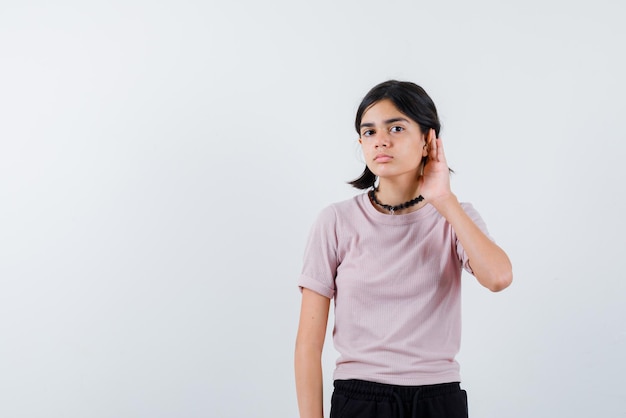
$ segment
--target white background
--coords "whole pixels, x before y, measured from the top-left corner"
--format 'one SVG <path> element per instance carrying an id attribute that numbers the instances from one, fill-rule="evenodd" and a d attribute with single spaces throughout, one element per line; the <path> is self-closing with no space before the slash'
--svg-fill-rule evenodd
<path id="1" fill-rule="evenodd" d="M 296 285 L 309 226 L 323 206 L 359 193 L 344 183 L 359 175 L 363 166 L 352 123 L 358 102 L 373 85 L 392 77 L 422 84 L 439 107 L 448 162 L 456 170 L 451 186 L 461 200 L 473 202 L 514 264 L 514 284 L 502 294 L 492 294 L 464 275 L 464 338 L 459 360 L 473 418 L 626 416 L 623 398 L 626 350 L 624 252 L 625 75 L 626 7 L 622 1 L 345 1 L 73 1 L 1 1 L 0 5 L 0 417 L 297 417 L 292 361 L 300 298 Z M 324 358 L 328 402 L 335 354 L 329 338 Z"/>

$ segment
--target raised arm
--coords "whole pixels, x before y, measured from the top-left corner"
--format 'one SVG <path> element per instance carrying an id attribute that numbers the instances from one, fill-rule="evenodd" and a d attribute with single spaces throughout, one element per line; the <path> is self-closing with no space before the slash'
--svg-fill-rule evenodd
<path id="1" fill-rule="evenodd" d="M 451 195 L 432 203 L 451 225 L 469 258 L 469 263 L 474 275 L 481 284 L 492 291 L 497 292 L 503 290 L 512 283 L 512 267 L 509 259 L 505 252 L 485 235 L 465 212 L 455 196 Z"/>
<path id="2" fill-rule="evenodd" d="M 470 266 L 476 278 L 482 285 L 495 292 L 502 290 L 509 286 L 512 281 L 512 265 L 506 253 L 485 235 L 465 212 L 450 188 L 448 167 L 440 138 L 436 138 L 433 129 L 429 133 L 429 160 L 424 169 L 421 187 L 422 193 L 427 201 L 433 205 L 446 220 L 450 223 L 468 256 Z"/>
<path id="3" fill-rule="evenodd" d="M 325 338 L 330 304 L 330 299 L 308 289 L 304 288 L 302 294 L 302 299 L 300 317 L 295 349 L 295 369 L 296 387 L 300 418 L 323 418 L 323 390 L 321 356 Z"/>

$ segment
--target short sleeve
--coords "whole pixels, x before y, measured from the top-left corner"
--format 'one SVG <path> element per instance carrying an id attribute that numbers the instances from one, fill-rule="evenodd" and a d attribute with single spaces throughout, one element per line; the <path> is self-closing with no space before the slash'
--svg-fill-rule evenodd
<path id="1" fill-rule="evenodd" d="M 298 285 L 300 289 L 305 288 L 309 289 L 321 295 L 329 298 L 333 298 L 335 293 L 335 278 L 338 265 L 337 248 L 338 243 L 336 230 L 337 222 L 337 216 L 335 210 L 331 205 L 320 212 L 310 231 L 304 254 L 302 271 L 298 281 Z"/>
<path id="2" fill-rule="evenodd" d="M 495 241 L 489 234 L 487 227 L 484 221 L 480 215 L 473 206 L 472 204 L 468 203 L 461 203 L 462 208 L 466 213 L 484 234 L 492 241 Z M 463 247 L 458 239 L 455 234 L 456 248 L 459 259 L 464 269 L 468 272 L 473 275 L 474 274 L 469 264 L 469 259 Z"/>

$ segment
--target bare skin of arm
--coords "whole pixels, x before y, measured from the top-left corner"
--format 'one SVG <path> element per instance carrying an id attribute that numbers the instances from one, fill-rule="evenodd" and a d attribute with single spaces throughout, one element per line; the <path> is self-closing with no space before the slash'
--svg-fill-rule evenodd
<path id="1" fill-rule="evenodd" d="M 295 350 L 295 368 L 296 388 L 300 418 L 323 418 L 323 388 L 321 358 L 326 332 L 330 303 L 330 299 L 305 288 L 302 293 L 302 300 L 300 318 Z"/>
<path id="2" fill-rule="evenodd" d="M 424 175 L 420 178 L 422 194 L 439 212 L 450 223 L 468 256 L 470 265 L 479 283 L 492 291 L 496 292 L 504 289 L 512 283 L 512 265 L 506 253 L 486 236 L 467 215 L 450 189 L 449 172 L 441 139 L 436 137 L 434 130 L 430 130 L 428 139 L 429 151 L 429 160 L 424 169 Z"/>

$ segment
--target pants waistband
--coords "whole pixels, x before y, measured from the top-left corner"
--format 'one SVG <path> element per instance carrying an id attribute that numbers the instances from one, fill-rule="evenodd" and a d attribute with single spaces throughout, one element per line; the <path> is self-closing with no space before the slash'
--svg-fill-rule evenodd
<path id="1" fill-rule="evenodd" d="M 449 394 L 461 391 L 460 382 L 418 386 L 411 386 L 395 385 L 372 382 L 354 379 L 348 380 L 334 380 L 334 388 L 337 393 L 356 398 L 379 401 L 400 399 L 404 402 L 410 403 L 418 397 L 420 399 L 427 398 Z"/>

